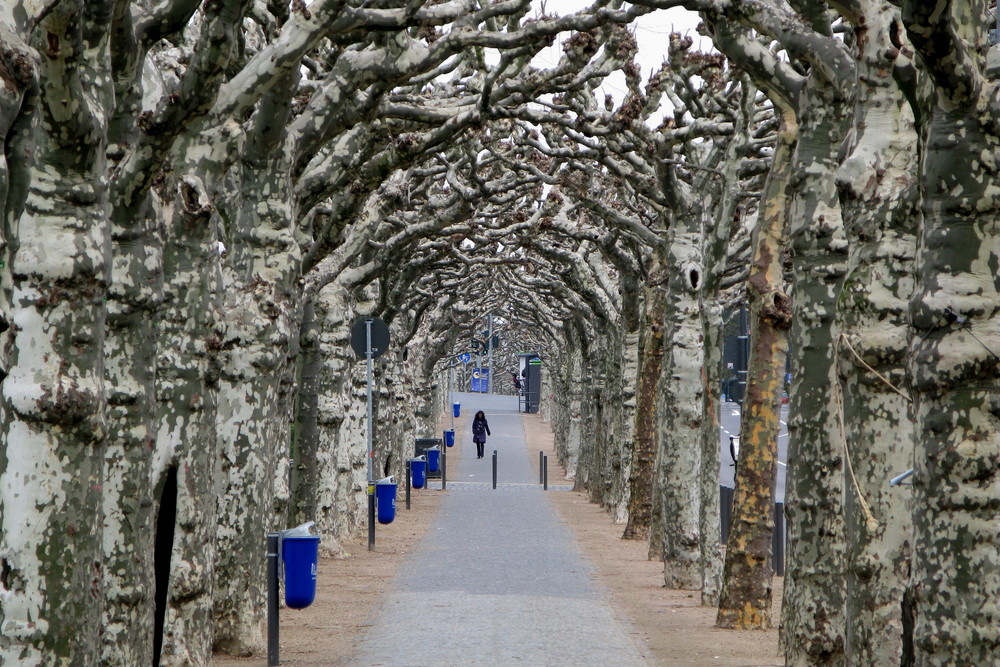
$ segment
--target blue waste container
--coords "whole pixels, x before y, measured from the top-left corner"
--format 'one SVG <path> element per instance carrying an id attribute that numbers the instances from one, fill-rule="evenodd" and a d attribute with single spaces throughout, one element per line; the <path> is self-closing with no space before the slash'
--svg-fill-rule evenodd
<path id="1" fill-rule="evenodd" d="M 454 403 L 453 406 L 453 414 L 456 418 L 460 417 L 460 403 Z"/>
<path id="2" fill-rule="evenodd" d="M 440 470 L 440 459 L 441 451 L 439 447 L 435 446 L 426 450 L 427 462 L 427 472 L 436 473 Z"/>
<path id="3" fill-rule="evenodd" d="M 410 458 L 411 476 L 411 483 L 413 488 L 419 489 L 424 487 L 426 479 L 426 467 L 427 462 L 425 456 L 421 456 L 411 459 Z"/>
<path id="4" fill-rule="evenodd" d="M 396 503 L 397 485 L 392 477 L 376 481 L 375 487 L 377 514 L 377 519 L 380 524 L 390 524 L 394 520 L 396 513 Z"/>
<path id="5" fill-rule="evenodd" d="M 453 447 L 455 442 L 455 433 L 454 429 L 445 429 L 444 432 L 444 437 L 445 443 L 447 447 Z"/>
<path id="6" fill-rule="evenodd" d="M 282 537 L 282 558 L 284 566 L 285 596 L 286 605 L 293 609 L 302 609 L 309 606 L 314 600 L 316 590 L 319 536 L 298 536 L 294 537 Z"/>

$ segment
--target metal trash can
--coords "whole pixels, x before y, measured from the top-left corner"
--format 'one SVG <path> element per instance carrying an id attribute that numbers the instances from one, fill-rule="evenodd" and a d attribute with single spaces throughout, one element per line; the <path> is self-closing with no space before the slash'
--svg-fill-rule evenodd
<path id="1" fill-rule="evenodd" d="M 396 503 L 397 485 L 394 477 L 390 476 L 376 482 L 375 489 L 378 523 L 386 525 L 392 523 L 396 514 Z"/>
<path id="2" fill-rule="evenodd" d="M 424 488 L 426 481 L 426 469 L 427 461 L 425 456 L 419 456 L 409 460 L 411 472 L 411 483 L 413 488 L 417 489 Z"/>

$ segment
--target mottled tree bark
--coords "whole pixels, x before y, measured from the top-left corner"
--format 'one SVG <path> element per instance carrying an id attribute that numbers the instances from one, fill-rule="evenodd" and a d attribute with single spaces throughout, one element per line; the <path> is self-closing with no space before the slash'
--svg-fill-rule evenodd
<path id="1" fill-rule="evenodd" d="M 721 627 L 744 628 L 767 628 L 771 625 L 772 581 L 771 547 L 773 530 L 773 509 L 779 423 L 780 398 L 787 352 L 787 333 L 791 323 L 791 303 L 783 291 L 781 261 L 787 214 L 787 192 L 791 174 L 791 153 L 797 133 L 796 119 L 789 111 L 783 111 L 772 165 L 760 205 L 761 221 L 755 234 L 753 261 L 747 287 L 751 308 L 751 349 L 746 393 L 742 412 L 740 463 L 737 470 L 733 517 L 728 538 L 717 624 Z"/>
<path id="2" fill-rule="evenodd" d="M 19 42 L 12 43 L 14 72 L 4 71 L 3 88 L 16 97 L 18 88 L 29 94 L 38 125 L 23 210 L 18 192 L 4 204 L 7 215 L 20 210 L 16 220 L 5 218 L 5 237 L 16 229 L 17 242 L 7 283 L 13 339 L 2 390 L 4 424 L 0 437 L 0 509 L 3 594 L 0 598 L 0 662 L 11 664 L 99 664 L 101 653 L 99 634 L 104 598 L 102 583 L 102 476 L 107 433 L 104 370 L 105 299 L 109 277 L 108 179 L 104 168 L 107 131 L 105 115 L 110 89 L 107 28 L 109 3 L 62 3 L 41 16 L 28 16 L 33 8 L 19 7 L 20 17 L 39 21 L 30 41 L 39 54 L 33 63 Z M 36 67 L 39 87 L 33 98 Z"/>
<path id="3" fill-rule="evenodd" d="M 704 353 L 700 314 L 699 294 L 704 270 L 701 254 L 702 247 L 700 218 L 692 212 L 677 222 L 668 239 L 668 265 L 673 269 L 668 273 L 665 315 L 666 329 L 665 337 L 671 343 L 664 357 L 659 409 L 661 415 L 659 439 L 661 445 L 660 464 L 662 502 L 664 578 L 667 588 L 695 590 L 701 589 L 701 538 L 700 533 L 701 495 L 700 486 L 701 470 L 702 376 Z"/>
<path id="4" fill-rule="evenodd" d="M 915 429 L 914 519 L 915 645 L 917 665 L 994 664 L 1000 661 L 1000 538 L 997 520 L 997 490 L 1000 485 L 1000 406 L 995 380 L 1000 370 L 998 323 L 1000 319 L 1000 252 L 997 248 L 995 225 L 1000 204 L 996 155 L 1000 141 L 996 120 L 996 70 L 986 68 L 986 34 L 991 24 L 983 2 L 940 0 L 934 3 L 904 2 L 902 16 L 909 35 L 933 82 L 934 96 L 929 109 L 918 106 L 914 113 L 930 112 L 920 171 L 923 221 L 915 264 L 915 289 L 908 311 L 914 329 L 907 365 L 914 401 Z"/>
<path id="5" fill-rule="evenodd" d="M 654 265 L 650 270 L 645 284 L 644 313 L 640 339 L 641 349 L 636 397 L 635 422 L 635 439 L 629 483 L 630 487 L 627 524 L 622 539 L 645 540 L 649 537 L 652 516 L 653 486 L 658 438 L 655 406 L 664 353 L 664 306 L 665 292 L 662 282 L 664 278 L 662 266 L 654 259 Z"/>
<path id="6" fill-rule="evenodd" d="M 293 227 L 296 214 L 290 176 L 291 149 L 283 131 L 290 113 L 294 76 L 279 82 L 260 105 L 239 170 L 229 236 L 231 259 L 223 307 L 225 360 L 220 377 L 218 430 L 223 491 L 219 499 L 217 581 L 214 607 L 215 648 L 234 655 L 251 655 L 264 649 L 265 563 L 258 555 L 263 533 L 282 528 L 287 516 L 275 513 L 278 488 L 288 483 L 280 474 L 289 455 L 290 415 L 287 399 L 289 362 L 298 346 L 292 344 L 299 329 L 299 290 L 296 280 L 301 276 L 301 258 Z"/>
<path id="7" fill-rule="evenodd" d="M 913 65 L 899 47 L 904 35 L 898 9 L 883 0 L 863 0 L 857 14 L 846 15 L 851 22 L 865 27 L 857 64 L 859 81 L 865 86 L 856 111 L 854 142 L 836 177 L 850 245 L 849 271 L 837 309 L 843 338 L 839 344 L 847 450 L 852 472 L 846 487 L 845 517 L 847 540 L 846 656 L 852 664 L 905 664 L 911 637 L 904 636 L 903 599 L 910 580 L 912 537 L 910 486 L 890 488 L 885 481 L 912 467 L 914 431 L 910 400 L 895 388 L 906 389 L 905 362 L 908 349 L 907 304 L 913 286 L 912 277 L 918 219 L 916 205 L 917 134 L 912 113 L 895 78 L 889 75 L 893 68 Z"/>
<path id="8" fill-rule="evenodd" d="M 160 402 L 156 458 L 154 466 L 157 493 L 161 489 L 167 469 L 174 467 L 177 472 L 177 507 L 161 653 L 163 662 L 206 664 L 210 657 L 212 641 L 212 595 L 214 586 L 218 451 L 216 422 L 222 333 L 219 323 L 222 287 L 218 248 L 218 220 L 205 184 L 192 170 L 176 180 L 176 211 L 164 243 L 164 307 L 158 323 L 157 396 Z"/>
<path id="9" fill-rule="evenodd" d="M 152 456 L 156 435 L 155 364 L 157 340 L 154 314 L 162 301 L 162 276 L 161 249 L 154 225 L 154 214 L 120 223 L 113 215 L 111 229 L 113 244 L 112 280 L 108 296 L 108 313 L 105 345 L 106 361 L 105 377 L 108 388 L 108 437 L 104 474 L 103 523 L 105 610 L 102 625 L 102 664 L 123 666 L 153 662 L 153 596 L 154 592 L 153 553 L 155 505 L 152 486 Z"/>
<path id="10" fill-rule="evenodd" d="M 793 163 L 792 200 L 788 235 L 794 270 L 791 343 L 793 376 L 790 393 L 788 459 L 785 506 L 788 523 L 788 549 L 785 602 L 782 609 L 782 635 L 789 665 L 844 664 L 845 555 L 843 509 L 843 440 L 838 392 L 830 390 L 835 378 L 836 304 L 846 271 L 847 246 L 835 180 L 842 145 L 850 124 L 856 82 L 853 59 L 841 43 L 829 33 L 805 32 L 794 41 L 793 51 L 811 63 L 811 72 L 796 101 L 800 126 Z M 818 16 L 815 23 L 825 29 Z"/>

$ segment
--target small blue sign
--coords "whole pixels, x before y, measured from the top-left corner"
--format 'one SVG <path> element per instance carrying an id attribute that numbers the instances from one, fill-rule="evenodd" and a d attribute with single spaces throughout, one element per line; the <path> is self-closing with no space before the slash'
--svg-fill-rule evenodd
<path id="1" fill-rule="evenodd" d="M 458 356 L 458 360 L 462 363 L 468 363 L 471 359 L 471 354 L 467 353 L 463 353 Z"/>

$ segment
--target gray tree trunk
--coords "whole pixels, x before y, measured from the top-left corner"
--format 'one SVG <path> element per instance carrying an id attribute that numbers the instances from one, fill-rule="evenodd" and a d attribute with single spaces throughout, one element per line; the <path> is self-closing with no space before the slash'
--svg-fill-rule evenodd
<path id="1" fill-rule="evenodd" d="M 664 352 L 664 306 L 665 290 L 662 284 L 664 278 L 662 264 L 654 258 L 654 268 L 650 269 L 648 278 L 644 287 L 645 293 L 642 325 L 640 331 L 641 354 L 639 358 L 634 431 L 635 435 L 629 483 L 628 521 L 622 539 L 648 539 L 652 517 L 654 475 L 659 432 L 656 426 L 656 402 Z"/>
<path id="2" fill-rule="evenodd" d="M 234 655 L 251 655 L 264 649 L 265 563 L 259 556 L 263 535 L 269 530 L 285 528 L 286 515 L 275 513 L 278 489 L 288 482 L 283 472 L 289 455 L 288 381 L 291 357 L 296 353 L 300 314 L 298 280 L 302 260 L 293 225 L 297 215 L 293 202 L 290 149 L 282 131 L 290 113 L 292 84 L 296 78 L 279 83 L 260 107 L 234 190 L 238 193 L 230 219 L 230 268 L 223 308 L 225 357 L 220 379 L 218 431 L 221 456 L 217 574 L 214 610 L 216 649 Z"/>
<path id="3" fill-rule="evenodd" d="M 781 260 L 787 216 L 787 189 L 790 178 L 791 152 L 797 132 L 796 121 L 789 111 L 783 109 L 772 166 L 760 205 L 761 221 L 754 236 L 754 256 L 747 287 L 751 308 L 751 349 L 746 393 L 742 413 L 740 458 L 736 476 L 733 518 L 728 538 L 717 623 L 720 627 L 749 629 L 770 627 L 773 569 L 770 561 L 773 530 L 773 511 L 780 401 L 787 351 L 787 332 L 791 324 L 791 303 L 783 290 Z"/>
<path id="4" fill-rule="evenodd" d="M 215 581 L 218 465 L 216 418 L 218 382 L 221 364 L 222 334 L 219 327 L 222 287 L 218 248 L 218 221 L 205 183 L 191 170 L 174 182 L 177 189 L 174 213 L 164 246 L 165 288 L 163 312 L 158 322 L 160 344 L 157 373 L 157 396 L 160 403 L 157 459 L 154 468 L 157 492 L 161 491 L 167 468 L 177 468 L 177 506 L 161 657 L 168 663 L 208 664 L 212 643 L 212 595 Z"/>
<path id="5" fill-rule="evenodd" d="M 701 438 L 704 352 L 699 301 L 703 268 L 700 218 L 690 213 L 672 229 L 668 247 L 668 267 L 665 322 L 667 323 L 665 338 L 670 343 L 665 353 L 658 411 L 661 416 L 659 471 L 661 477 L 664 578 L 666 587 L 687 590 L 700 590 L 702 586 L 701 531 Z"/>
<path id="6" fill-rule="evenodd" d="M 35 58 L 4 25 L 4 60 L 14 59 L 13 74 L 4 76 L 5 111 L 17 114 L 19 91 L 25 92 L 35 118 L 33 157 L 22 209 L 22 182 L 12 180 L 5 194 L 4 236 L 17 239 L 9 271 L 3 268 L 14 338 L 2 387 L 3 428 L 0 432 L 0 510 L 3 595 L 0 599 L 0 662 L 7 664 L 98 664 L 102 658 L 99 631 L 103 610 L 102 566 L 103 468 L 107 434 L 104 365 L 105 300 L 110 274 L 108 182 L 104 168 L 107 131 L 105 116 L 110 88 L 106 19 L 101 2 L 85 9 L 68 2 L 50 8 L 18 7 L 18 20 L 39 21 L 30 46 L 45 55 Z M 11 148 L 25 149 L 20 137 L 13 136 Z M 7 116 L 8 128 L 19 120 Z"/>
<path id="7" fill-rule="evenodd" d="M 912 467 L 914 431 L 910 400 L 893 387 L 906 391 L 905 366 L 908 341 L 907 303 L 912 289 L 913 258 L 916 250 L 916 174 L 918 154 L 911 149 L 918 141 L 913 115 L 895 78 L 882 75 L 907 59 L 892 43 L 906 37 L 899 29 L 899 10 L 883 0 L 864 0 L 857 16 L 847 16 L 852 23 L 864 21 L 868 45 L 858 57 L 858 78 L 868 85 L 856 111 L 854 142 L 837 175 L 850 250 L 849 270 L 837 311 L 843 336 L 839 346 L 847 448 L 851 466 L 846 487 L 845 516 L 847 539 L 846 655 L 853 664 L 905 664 L 912 659 L 912 636 L 907 636 L 910 620 L 904 618 L 904 595 L 910 581 L 912 530 L 910 486 L 890 488 L 886 481 Z"/>
<path id="8" fill-rule="evenodd" d="M 782 612 L 782 633 L 787 663 L 797 665 L 844 664 L 845 549 L 843 511 L 843 438 L 839 394 L 831 389 L 835 382 L 836 305 L 846 271 L 847 247 L 835 178 L 841 147 L 849 127 L 855 87 L 854 62 L 838 41 L 816 35 L 807 56 L 815 64 L 798 99 L 799 132 L 791 184 L 793 195 L 788 236 L 794 268 L 791 383 L 788 428 L 789 432 L 785 511 L 788 521 L 788 551 L 785 596 Z"/>
<path id="9" fill-rule="evenodd" d="M 1000 438 L 995 380 L 998 374 L 1000 303 L 996 267 L 1000 262 L 995 227 L 998 212 L 996 148 L 1000 140 L 993 101 L 997 93 L 995 70 L 987 69 L 985 39 L 991 23 L 983 3 L 964 1 L 930 3 L 903 2 L 903 23 L 935 87 L 932 102 L 913 111 L 929 114 L 920 172 L 923 221 L 915 264 L 915 288 L 908 310 L 914 330 L 906 363 L 913 394 L 915 419 L 914 532 L 915 624 L 916 665 L 1000 663 L 1000 532 L 997 528 L 997 492 L 1000 481 Z"/>

